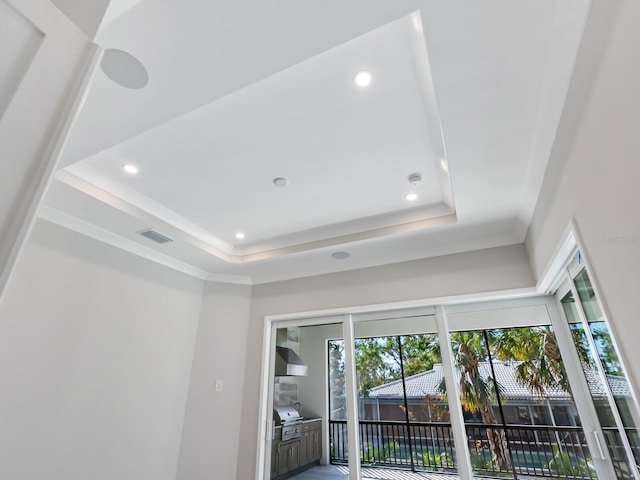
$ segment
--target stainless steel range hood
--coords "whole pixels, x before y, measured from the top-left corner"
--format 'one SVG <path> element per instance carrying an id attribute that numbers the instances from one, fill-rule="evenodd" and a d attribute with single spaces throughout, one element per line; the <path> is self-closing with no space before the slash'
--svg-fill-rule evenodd
<path id="1" fill-rule="evenodd" d="M 308 367 L 296 353 L 292 349 L 284 347 L 276 346 L 275 376 L 307 376 Z"/>

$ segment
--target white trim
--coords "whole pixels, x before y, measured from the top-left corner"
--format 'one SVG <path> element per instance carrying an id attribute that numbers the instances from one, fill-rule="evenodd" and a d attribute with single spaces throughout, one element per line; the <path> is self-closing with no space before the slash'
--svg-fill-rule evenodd
<path id="1" fill-rule="evenodd" d="M 525 328 L 548 325 L 550 323 L 546 304 L 539 304 L 537 305 L 525 305 L 514 307 L 504 309 L 500 308 L 493 310 L 453 313 L 447 310 L 447 324 L 450 332 L 457 332 L 472 331 L 479 328 L 483 330 L 502 329 Z"/>
<path id="2" fill-rule="evenodd" d="M 620 413 L 618 406 L 615 401 L 613 393 L 611 389 L 603 363 L 598 354 L 598 348 L 591 332 L 589 319 L 587 318 L 585 310 L 573 277 L 570 286 L 574 301 L 575 308 L 585 333 L 584 337 L 594 358 L 593 359 L 600 382 L 600 386 L 604 391 L 608 402 L 611 407 L 610 412 L 614 419 L 628 460 L 632 466 L 635 459 L 631 445 L 625 431 L 625 426 Z M 637 470 L 632 468 L 636 479 L 640 480 L 640 475 Z M 629 385 L 628 377 L 625 371 L 625 379 Z M 636 414 L 631 413 L 635 423 Z M 596 294 L 596 302 L 599 301 Z M 597 436 L 596 443 L 599 443 Z M 598 432 L 601 436 L 603 432 Z"/>
<path id="3" fill-rule="evenodd" d="M 575 395 L 573 399 L 580 417 L 587 444 L 592 455 L 592 460 L 597 471 L 598 478 L 605 480 L 616 478 L 612 463 L 608 457 L 608 450 L 604 450 L 600 458 L 595 454 L 600 453 L 601 449 L 597 435 L 602 435 L 601 427 L 595 407 L 590 397 L 588 384 L 583 372 L 568 323 L 561 313 L 560 298 L 556 295 L 550 303 L 548 308 L 552 327 L 556 335 L 556 339 L 563 358 L 563 362 L 569 383 L 573 391 L 582 393 Z"/>
<path id="4" fill-rule="evenodd" d="M 321 465 L 330 465 L 330 442 L 329 435 L 330 437 L 329 421 L 321 421 L 322 439 L 322 444 Z M 329 351 L 328 346 L 331 339 L 324 339 L 324 374 L 323 378 L 328 379 L 330 374 L 329 369 Z M 330 401 L 324 401 L 323 419 L 330 419 Z M 324 390 L 323 394 L 325 399 L 328 399 L 330 394 L 329 381 L 324 382 Z"/>
<path id="5" fill-rule="evenodd" d="M 552 294 L 562 281 L 564 269 L 567 263 L 571 258 L 578 247 L 578 239 L 577 226 L 574 220 L 571 219 L 553 253 L 549 262 L 540 276 L 537 283 L 536 288 L 540 293 L 547 294 Z"/>
<path id="6" fill-rule="evenodd" d="M 359 429 L 358 400 L 356 368 L 355 359 L 355 339 L 354 324 L 352 315 L 346 315 L 344 319 L 343 327 L 345 369 L 344 373 L 345 377 L 345 385 L 347 420 L 348 448 L 352 452 L 361 452 Z M 349 479 L 361 479 L 361 475 L 360 454 L 352 455 L 348 456 Z"/>
<path id="7" fill-rule="evenodd" d="M 435 306 L 427 306 L 423 307 L 417 307 L 405 309 L 396 309 L 387 311 L 385 310 L 382 311 L 354 314 L 354 322 L 358 323 L 363 322 L 386 320 L 398 320 L 403 318 L 420 317 L 431 316 L 435 315 Z"/>
<path id="8" fill-rule="evenodd" d="M 618 356 L 621 367 L 629 385 L 633 401 L 636 411 L 640 412 L 640 395 L 639 386 L 632 382 L 626 365 L 631 363 L 627 358 L 626 350 L 621 349 L 617 341 L 621 332 L 617 331 L 617 327 L 609 320 L 611 318 L 605 297 L 602 293 L 598 280 L 590 261 L 590 257 L 586 249 L 576 222 L 572 220 L 570 224 L 576 243 L 576 247 L 581 253 L 581 258 L 584 265 L 601 310 L 605 322 L 611 334 L 611 342 Z M 570 286 L 574 286 L 573 278 L 569 278 Z M 577 303 L 580 298 L 575 298 Z"/>
<path id="9" fill-rule="evenodd" d="M 477 302 L 471 302 L 462 304 L 450 305 L 444 305 L 446 309 L 446 314 L 470 313 L 475 312 L 491 311 L 505 309 L 542 305 L 546 305 L 546 295 L 537 294 L 521 298 L 507 298 Z"/>
<path id="10" fill-rule="evenodd" d="M 440 346 L 446 390 L 452 430 L 454 438 L 454 444 L 457 452 L 461 453 L 456 456 L 458 467 L 458 473 L 461 480 L 472 480 L 473 474 L 468 443 L 466 436 L 466 428 L 464 422 L 463 410 L 458 389 L 458 382 L 456 378 L 453 353 L 451 349 L 451 342 L 450 333 L 448 329 L 446 313 L 442 306 L 437 306 L 435 315 L 438 338 Z"/>
<path id="11" fill-rule="evenodd" d="M 330 225 L 286 235 L 266 241 L 240 247 L 234 246 L 216 236 L 157 202 L 138 194 L 123 195 L 115 193 L 97 180 L 79 172 L 72 167 L 57 172 L 56 179 L 106 204 L 138 219 L 163 224 L 165 229 L 170 230 L 172 235 L 182 239 L 228 263 L 249 263 L 276 257 L 401 233 L 425 230 L 457 222 L 457 217 L 448 206 L 434 207 L 426 207 L 427 218 L 404 218 L 393 215 L 396 221 L 389 225 L 368 225 L 375 220 L 379 222 L 382 217 L 377 216 Z M 324 236 L 315 239 L 306 238 L 315 232 L 317 237 L 317 232 L 325 232 Z M 355 224 L 363 224 L 359 230 L 352 232 L 345 231 L 345 228 L 353 229 Z"/>
<path id="12" fill-rule="evenodd" d="M 228 254 L 222 250 L 215 240 L 208 237 L 206 232 L 196 226 L 176 226 L 174 222 L 154 215 L 132 203 L 119 197 L 104 189 L 80 177 L 67 169 L 61 169 L 56 172 L 55 179 L 97 200 L 137 219 L 152 225 L 161 225 L 161 229 L 174 238 L 178 238 L 228 263 L 243 263 L 240 257 Z"/>
<path id="13" fill-rule="evenodd" d="M 338 324 L 342 324 L 345 315 L 333 315 L 335 316 L 314 317 L 306 318 L 302 319 L 294 318 L 286 320 L 272 320 L 277 326 L 277 328 L 302 327 L 321 325 Z"/>
<path id="14" fill-rule="evenodd" d="M 8 231 L 9 235 L 14 236 L 13 244 L 8 253 L 4 264 L 0 272 L 0 303 L 19 258 L 23 251 L 28 237 L 36 221 L 39 208 L 52 179 L 71 130 L 85 101 L 88 90 L 102 56 L 102 49 L 94 43 L 88 43 L 85 56 L 80 58 L 72 76 L 76 80 L 70 83 L 65 92 L 65 96 L 61 106 L 56 109 L 56 117 L 47 135 L 41 142 L 41 153 L 35 165 L 33 180 L 16 199 L 16 204 L 9 216 L 4 221 L 5 225 L 9 225 Z M 15 9 L 22 12 L 22 8 L 31 8 L 29 17 L 30 21 L 35 21 L 35 15 L 39 15 L 40 9 L 33 9 L 34 2 Z"/>
<path id="15" fill-rule="evenodd" d="M 45 205 L 39 210 L 39 217 L 44 220 L 96 240 L 159 264 L 203 280 L 207 279 L 207 272 L 204 271 L 149 248 L 97 226 L 53 208 Z"/>
<path id="16" fill-rule="evenodd" d="M 251 278 L 244 276 L 209 273 L 204 270 L 143 245 L 61 211 L 46 205 L 42 205 L 38 213 L 39 218 L 62 227 L 148 260 L 199 279 L 211 282 L 246 285 L 252 285 Z"/>
<path id="17" fill-rule="evenodd" d="M 249 276 L 226 274 L 215 273 L 209 272 L 206 276 L 205 280 L 209 282 L 213 282 L 230 284 L 245 285 L 253 286 L 252 278 Z"/>
<path id="18" fill-rule="evenodd" d="M 265 316 L 266 320 L 278 322 L 288 320 L 301 321 L 307 319 L 314 319 L 318 320 L 324 317 L 337 316 L 341 315 L 372 314 L 375 312 L 382 312 L 436 306 L 487 300 L 509 299 L 527 297 L 538 295 L 537 290 L 533 287 L 525 287 L 523 288 L 509 289 L 478 293 L 455 295 L 414 300 L 410 300 L 377 304 L 352 306 L 329 309 L 325 309 L 281 314 L 277 314 Z"/>
<path id="19" fill-rule="evenodd" d="M 271 352 L 275 351 L 275 343 L 276 337 L 275 330 L 275 326 L 270 320 L 266 319 L 263 331 L 262 358 L 260 397 L 256 460 L 256 480 L 270 480 L 271 455 L 267 456 L 265 455 L 267 451 L 271 452 L 272 446 L 273 420 L 272 416 L 273 404 L 273 391 L 274 387 L 272 379 L 274 378 L 275 370 L 275 366 L 273 361 L 271 361 Z"/>
<path id="20" fill-rule="evenodd" d="M 562 315 L 561 297 L 571 292 L 576 303 L 576 310 L 585 330 L 590 331 L 574 280 L 583 267 L 588 275 L 605 323 L 611 334 L 610 339 L 613 346 L 630 389 L 632 399 L 636 412 L 640 411 L 637 387 L 631 380 L 626 367 L 625 354 L 619 347 L 616 340 L 618 336 L 614 326 L 609 320 L 608 310 L 594 273 L 576 221 L 571 219 L 551 259 L 537 285 L 538 290 L 556 294 L 554 308 L 549 308 L 552 319 L 559 318 L 556 323 L 552 323 L 555 331 L 561 333 L 557 339 L 571 343 L 570 348 L 564 348 L 573 358 L 574 362 L 565 362 L 571 386 L 577 392 L 581 392 L 574 399 L 577 407 L 591 396 L 583 373 L 573 374 L 574 380 L 571 380 L 571 370 L 580 366 L 567 323 Z M 583 406 L 580 415 L 583 420 L 584 429 L 589 447 L 594 454 L 594 462 L 599 463 L 594 452 L 603 451 L 603 461 L 609 457 L 608 450 L 602 449 L 599 438 L 604 438 L 592 400 Z M 609 404 L 616 406 L 600 360 L 596 357 L 596 365 L 602 385 L 606 392 Z M 621 433 L 621 439 L 630 462 L 635 461 L 627 436 Z M 606 469 L 604 473 L 598 470 L 598 474 L 616 478 L 611 462 L 609 460 L 606 465 L 601 465 L 601 469 Z M 614 406 L 612 413 L 619 429 L 624 427 L 619 411 Z M 576 252 L 580 252 L 582 267 L 575 265 L 573 269 L 569 265 Z M 595 354 L 597 350 L 591 335 L 586 335 L 591 349 Z M 640 474 L 634 470 L 634 478 L 640 478 Z M 635 422 L 637 416 L 632 412 Z"/>

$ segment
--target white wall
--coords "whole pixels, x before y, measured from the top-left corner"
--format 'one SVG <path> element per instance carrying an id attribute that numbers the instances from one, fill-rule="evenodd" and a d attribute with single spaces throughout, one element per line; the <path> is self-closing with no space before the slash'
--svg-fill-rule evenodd
<path id="1" fill-rule="evenodd" d="M 327 378 L 328 369 L 326 351 L 327 340 L 331 339 L 342 338 L 342 324 L 330 324 L 328 325 L 319 325 L 300 328 L 300 356 L 308 366 L 308 376 L 298 378 L 298 400 L 301 404 L 304 416 L 308 417 L 315 416 L 325 417 L 326 412 L 328 379 Z M 324 430 L 322 438 L 327 438 Z"/>
<path id="2" fill-rule="evenodd" d="M 255 461 L 257 434 L 263 323 L 266 315 L 409 300 L 461 294 L 475 293 L 534 286 L 534 282 L 526 252 L 522 244 L 503 247 L 350 271 L 254 286 L 252 295 L 251 312 L 246 352 L 246 365 L 242 403 L 241 431 L 239 441 L 243 451 L 238 457 L 237 479 L 246 480 L 255 478 Z"/>
<path id="3" fill-rule="evenodd" d="M 617 0 L 613 2 L 595 1 L 572 82 L 571 91 L 539 202 L 526 241 L 535 275 L 541 274 L 570 219 L 575 219 L 583 240 L 586 254 L 593 268 L 611 318 L 613 330 L 636 385 L 640 385 L 640 366 L 638 297 L 640 292 L 640 38 L 640 3 L 635 0 Z"/>
<path id="4" fill-rule="evenodd" d="M 175 480 L 176 469 L 203 286 L 202 282 L 40 220 L 25 248 L 0 309 L 0 478 L 15 480 Z"/>
<path id="5" fill-rule="evenodd" d="M 243 455 L 245 447 L 239 443 L 237 426 L 241 413 L 246 341 L 248 332 L 251 286 L 206 283 L 205 288 L 192 370 L 177 479 L 188 480 L 236 479 L 236 459 L 239 455 L 246 462 L 255 462 L 253 457 Z M 223 380 L 222 392 L 215 392 L 215 380 Z"/>

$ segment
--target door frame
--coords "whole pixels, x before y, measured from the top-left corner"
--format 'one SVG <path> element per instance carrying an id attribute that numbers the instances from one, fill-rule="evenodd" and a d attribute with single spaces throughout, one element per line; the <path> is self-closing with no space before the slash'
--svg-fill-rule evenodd
<path id="1" fill-rule="evenodd" d="M 271 449 L 274 363 L 272 353 L 275 349 L 275 329 L 291 326 L 307 326 L 342 322 L 346 340 L 354 321 L 381 318 L 393 311 L 400 312 L 423 308 L 435 308 L 437 325 L 441 346 L 444 338 L 449 341 L 448 314 L 475 310 L 484 311 L 497 307 L 543 305 L 547 308 L 552 327 L 557 334 L 562 355 L 568 355 L 572 359 L 567 362 L 569 382 L 574 391 L 588 393 L 587 384 L 574 348 L 569 328 L 553 295 L 564 279 L 564 270 L 577 248 L 585 255 L 585 265 L 604 314 L 608 318 L 608 311 L 595 277 L 588 262 L 588 255 L 583 246 L 576 222 L 571 219 L 535 287 L 510 289 L 469 294 L 445 296 L 404 301 L 265 316 L 264 321 L 261 376 L 256 480 L 270 480 L 270 457 L 265 453 Z M 575 403 L 585 432 L 590 431 L 591 435 L 585 435 L 592 456 L 602 452 L 597 470 L 600 480 L 616 479 L 607 450 L 600 444 L 601 428 L 592 402 L 581 399 Z M 453 423 L 458 423 L 456 441 L 458 446 L 467 445 L 463 442 L 464 424 L 461 418 L 453 420 L 458 409 L 450 408 L 457 405 L 455 401 L 449 405 Z M 470 461 L 458 462 L 460 480 L 472 479 Z M 448 390 L 452 382 L 457 392 L 457 381 L 451 374 L 449 380 L 445 377 Z M 329 436 L 323 435 L 323 453 L 327 452 Z M 358 463 L 358 467 L 349 466 L 351 475 L 359 471 L 359 464 L 352 456 L 353 463 Z M 348 421 L 357 420 L 357 407 L 354 414 L 348 414 Z M 638 399 L 636 386 L 630 383 L 634 399 Z M 623 353 L 619 351 L 621 363 L 625 365 Z M 355 392 L 355 385 L 351 385 L 348 391 Z M 354 374 L 354 366 L 350 365 L 350 374 Z M 616 331 L 612 328 L 612 336 L 616 337 Z M 452 364 L 452 356 L 445 361 Z M 443 351 L 443 357 L 449 356 Z"/>
<path id="2" fill-rule="evenodd" d="M 1 0 L 39 35 L 39 43 L 26 69 L 21 73 L 17 86 L 11 95 L 6 108 L 0 115 L 0 127 L 6 134 L 3 138 L 15 145 L 9 155 L 16 164 L 29 165 L 25 173 L 14 174 L 16 184 L 23 186 L 12 198 L 4 199 L 11 207 L 0 227 L 0 302 L 17 262 L 36 219 L 41 203 L 51 181 L 72 126 L 76 120 L 102 55 L 102 49 L 94 43 L 52 3 L 46 0 Z M 71 45 L 75 48 L 73 53 L 67 52 L 63 63 L 60 57 L 60 49 L 67 50 Z M 56 71 L 56 76 L 46 75 L 45 71 Z M 20 143 L 15 143 L 15 138 L 21 138 Z"/>

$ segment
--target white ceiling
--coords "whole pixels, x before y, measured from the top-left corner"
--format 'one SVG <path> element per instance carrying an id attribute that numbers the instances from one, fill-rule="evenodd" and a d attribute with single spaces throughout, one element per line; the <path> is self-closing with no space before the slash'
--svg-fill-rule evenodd
<path id="1" fill-rule="evenodd" d="M 521 242 L 531 218 L 565 98 L 589 3 L 577 0 L 514 1 L 510 0 L 364 1 L 322 1 L 314 5 L 291 1 L 249 2 L 162 2 L 144 0 L 122 2 L 99 32 L 97 42 L 104 48 L 123 49 L 138 58 L 150 73 L 147 87 L 137 90 L 124 89 L 98 70 L 40 216 L 202 278 L 260 283 Z M 135 233 L 150 227 L 175 239 L 159 246 Z M 353 83 L 353 75 L 362 68 L 374 74 L 371 85 L 362 89 Z M 121 171 L 124 164 L 133 163 L 141 170 L 134 177 Z M 329 254 L 339 250 L 349 251 L 349 260 L 333 260 Z M 274 177 L 287 177 L 290 185 L 281 189 L 272 184 Z M 421 173 L 421 183 L 410 186 L 408 175 Z M 419 199 L 408 203 L 404 196 L 413 190 Z M 247 236 L 241 241 L 234 236 L 239 230 Z"/>

